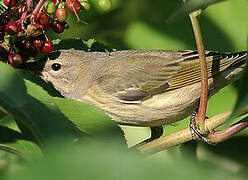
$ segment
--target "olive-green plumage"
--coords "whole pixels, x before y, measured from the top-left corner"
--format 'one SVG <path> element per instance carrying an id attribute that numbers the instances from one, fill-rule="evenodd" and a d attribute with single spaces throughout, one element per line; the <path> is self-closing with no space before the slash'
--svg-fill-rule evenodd
<path id="1" fill-rule="evenodd" d="M 181 51 L 151 50 L 132 50 L 112 52 L 110 54 L 101 52 L 88 52 L 76 50 L 61 50 L 59 56 L 52 60 L 48 59 L 41 73 L 44 80 L 52 83 L 56 89 L 60 91 L 65 97 L 91 104 L 103 110 L 115 121 L 122 124 L 142 126 L 157 126 L 181 120 L 191 114 L 195 109 L 199 101 L 200 93 L 200 73 L 198 52 L 185 50 Z M 222 88 L 240 77 L 241 73 L 244 69 L 247 52 L 221 54 L 216 52 L 206 51 L 206 56 L 208 71 L 209 94 L 212 95 Z"/>

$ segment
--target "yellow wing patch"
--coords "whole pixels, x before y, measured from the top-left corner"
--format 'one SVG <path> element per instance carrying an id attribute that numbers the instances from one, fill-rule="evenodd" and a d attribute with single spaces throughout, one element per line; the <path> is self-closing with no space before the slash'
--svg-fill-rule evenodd
<path id="1" fill-rule="evenodd" d="M 170 88 L 167 90 L 171 90 L 190 85 L 197 82 L 200 82 L 200 74 L 199 59 L 198 54 L 194 54 L 196 55 L 185 56 L 185 61 L 181 64 L 182 68 L 178 71 L 176 75 L 172 77 L 169 81 Z M 228 68 L 230 65 L 245 57 L 238 54 L 232 55 L 226 54 L 222 55 L 217 53 L 215 55 L 211 55 L 205 54 L 207 55 L 206 59 L 207 65 L 207 72 L 208 78 L 209 78 Z"/>

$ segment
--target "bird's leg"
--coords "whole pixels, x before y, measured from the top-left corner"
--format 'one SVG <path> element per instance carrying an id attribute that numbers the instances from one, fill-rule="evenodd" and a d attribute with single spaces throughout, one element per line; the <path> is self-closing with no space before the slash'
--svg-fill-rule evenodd
<path id="1" fill-rule="evenodd" d="M 233 124 L 229 127 L 223 131 L 216 131 L 214 130 L 202 132 L 196 122 L 195 119 L 198 113 L 194 112 L 191 117 L 190 120 L 190 130 L 192 138 L 198 140 L 199 138 L 209 144 L 214 144 L 225 141 L 234 135 L 238 133 L 242 130 L 248 127 L 248 117 L 245 118 Z M 194 136 L 197 135 L 198 137 Z M 208 119 L 207 116 L 206 119 Z"/>
<path id="2" fill-rule="evenodd" d="M 150 127 L 151 131 L 151 137 L 131 147 L 132 150 L 134 148 L 135 149 L 140 146 L 152 141 L 162 136 L 163 134 L 163 126 L 153 126 L 155 127 Z"/>

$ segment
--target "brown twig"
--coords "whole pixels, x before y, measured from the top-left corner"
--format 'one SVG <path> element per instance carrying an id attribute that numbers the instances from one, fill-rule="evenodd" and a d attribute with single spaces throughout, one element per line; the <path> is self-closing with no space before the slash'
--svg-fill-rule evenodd
<path id="1" fill-rule="evenodd" d="M 41 8 L 41 6 L 42 8 L 44 4 L 43 1 L 45 0 L 40 0 L 38 4 L 36 6 L 32 13 L 32 15 L 36 15 L 38 11 L 39 12 Z"/>
<path id="2" fill-rule="evenodd" d="M 208 83 L 207 70 L 207 66 L 205 54 L 205 49 L 203 43 L 203 39 L 201 34 L 200 27 L 198 21 L 198 16 L 200 15 L 201 11 L 202 10 L 198 10 L 193 12 L 189 14 L 191 21 L 195 37 L 195 39 L 198 51 L 200 61 L 201 87 L 201 91 L 200 102 L 196 119 L 196 123 L 198 124 L 201 131 L 204 132 L 205 132 L 205 121 L 207 105 L 208 93 Z"/>
<path id="3" fill-rule="evenodd" d="M 166 136 L 156 139 L 137 148 L 137 150 L 145 154 L 151 154 L 164 150 L 169 147 L 184 143 L 193 139 L 191 133 L 190 128 L 186 128 L 186 129 L 181 130 Z M 223 134 L 222 138 L 224 138 L 225 139 L 221 139 L 220 132 L 215 132 L 220 134 L 216 134 L 214 138 L 210 137 L 214 135 L 212 134 L 209 135 L 208 139 L 210 139 L 210 142 L 216 143 L 225 140 L 238 132 L 243 129 L 246 128 L 247 123 L 246 120 L 242 120 L 228 128 Z M 231 110 L 228 111 L 224 112 L 217 115 L 207 120 L 205 125 L 207 130 L 208 129 L 211 133 L 215 131 L 212 130 L 220 126 L 225 123 L 228 119 L 232 112 Z M 245 112 L 247 113 L 248 112 L 248 108 L 246 108 L 241 114 L 242 116 Z M 229 134 L 228 137 L 227 135 L 226 137 L 227 133 Z M 235 128 L 236 126 L 236 130 L 234 130 Z M 229 133 L 231 130 L 231 134 Z M 211 142 L 211 138 L 212 138 L 213 142 L 212 140 Z M 227 131 L 226 136 L 225 134 Z"/>
<path id="4" fill-rule="evenodd" d="M 228 139 L 239 132 L 248 127 L 248 117 L 245 118 L 232 125 L 224 131 L 222 132 L 223 131 L 214 132 L 210 133 L 207 138 L 209 142 L 213 143 L 217 143 L 222 142 Z"/>

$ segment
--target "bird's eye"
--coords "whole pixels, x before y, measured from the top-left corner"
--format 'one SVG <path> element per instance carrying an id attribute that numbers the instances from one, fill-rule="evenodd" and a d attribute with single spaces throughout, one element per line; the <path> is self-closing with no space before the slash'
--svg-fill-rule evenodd
<path id="1" fill-rule="evenodd" d="M 51 66 L 54 71 L 57 71 L 61 69 L 61 64 L 57 63 L 53 63 L 52 66 Z"/>

